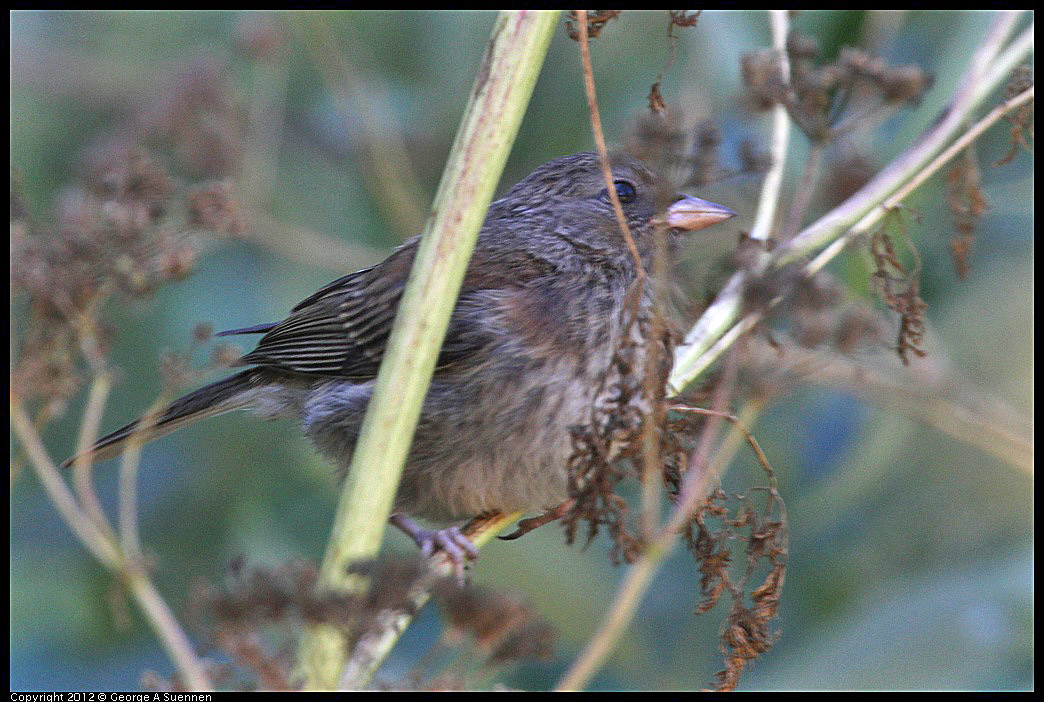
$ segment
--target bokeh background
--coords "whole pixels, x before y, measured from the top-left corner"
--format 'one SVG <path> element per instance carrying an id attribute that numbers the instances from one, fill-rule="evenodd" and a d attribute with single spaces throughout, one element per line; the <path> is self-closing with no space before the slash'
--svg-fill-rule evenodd
<path id="1" fill-rule="evenodd" d="M 345 12 L 300 16 L 229 13 L 14 12 L 11 16 L 11 165 L 35 219 L 54 222 L 63 191 L 96 148 L 142 130 L 193 94 L 212 112 L 212 141 L 201 147 L 178 136 L 153 140 L 154 152 L 184 185 L 233 177 L 251 226 L 243 237 L 205 238 L 194 275 L 143 300 L 107 310 L 116 334 L 111 358 L 121 371 L 102 425 L 108 431 L 139 415 L 161 391 L 160 355 L 189 348 L 194 325 L 202 321 L 221 329 L 272 321 L 325 282 L 375 261 L 422 226 L 495 15 L 481 12 Z M 1033 478 L 1030 472 L 846 390 L 800 385 L 766 411 L 753 429 L 778 472 L 790 519 L 790 565 L 781 605 L 780 640 L 743 678 L 744 689 L 808 688 L 1024 689 L 1033 687 Z M 275 566 L 293 557 L 320 559 L 337 499 L 334 475 L 288 421 L 266 422 L 237 414 L 209 420 L 146 447 L 142 461 L 140 507 L 143 544 L 155 560 L 154 579 L 179 615 L 193 578 L 220 580 L 231 559 Z M 979 143 L 983 189 L 991 207 L 979 225 L 968 278 L 958 281 L 946 247 L 954 231 L 939 177 L 910 201 L 921 213 L 910 229 L 923 258 L 931 352 L 972 390 L 996 398 L 1032 422 L 1033 156 L 1022 152 L 1008 166 L 989 167 L 1008 150 L 1007 129 L 1000 125 Z M 132 605 L 126 622 L 113 608 L 114 583 L 61 524 L 31 469 L 22 468 L 11 484 L 11 687 L 16 690 L 134 689 L 146 669 L 170 675 L 171 664 Z M 608 564 L 607 543 L 567 547 L 559 528 L 549 525 L 518 541 L 486 547 L 472 577 L 480 584 L 524 594 L 560 634 L 551 660 L 518 665 L 499 676 L 509 686 L 545 690 L 559 678 L 603 616 L 623 571 Z M 873 165 L 884 165 L 937 116 L 993 17 L 991 13 L 837 12 L 801 13 L 794 28 L 818 38 L 828 59 L 845 46 L 861 46 L 899 64 L 917 63 L 936 75 L 923 103 L 889 118 L 864 144 Z M 680 548 L 658 575 L 626 637 L 591 685 L 596 689 L 677 689 L 706 687 L 722 666 L 717 641 L 720 611 L 696 617 L 698 571 Z M 705 12 L 696 28 L 678 30 L 677 55 L 660 88 L 667 102 L 691 120 L 712 120 L 721 131 L 724 162 L 736 166 L 741 142 L 763 143 L 768 119 L 743 111 L 739 56 L 769 43 L 767 16 L 760 12 Z M 593 148 L 577 49 L 562 26 L 556 34 L 502 181 L 501 191 L 550 157 Z M 668 54 L 666 13 L 634 11 L 609 24 L 591 48 L 607 138 L 623 142 Z M 742 173 L 699 189 L 697 195 L 732 206 L 741 215 L 685 248 L 683 272 L 714 266 L 751 222 L 760 180 Z M 424 611 L 383 671 L 392 679 L 428 650 L 440 626 L 436 613 Z M 71 454 L 83 397 L 81 392 L 44 436 L 56 460 Z M 830 270 L 865 292 L 866 259 L 848 254 Z M 96 471 L 104 503 L 113 507 L 117 470 L 107 463 Z M 795 131 L 790 187 L 798 176 L 805 140 Z M 743 455 L 729 473 L 743 485 L 754 469 Z M 389 530 L 386 548 L 407 552 L 412 545 Z"/>

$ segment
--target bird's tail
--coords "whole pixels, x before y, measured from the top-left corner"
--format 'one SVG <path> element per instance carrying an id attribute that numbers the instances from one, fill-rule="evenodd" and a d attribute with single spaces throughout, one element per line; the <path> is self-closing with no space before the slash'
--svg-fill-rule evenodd
<path id="1" fill-rule="evenodd" d="M 249 369 L 201 388 L 176 400 L 149 421 L 145 418 L 139 419 L 101 438 L 87 451 L 66 460 L 61 466 L 65 469 L 82 456 L 96 462 L 121 454 L 127 447 L 128 440 L 132 437 L 143 443 L 162 437 L 200 419 L 249 406 L 258 387 L 264 383 L 259 369 Z"/>

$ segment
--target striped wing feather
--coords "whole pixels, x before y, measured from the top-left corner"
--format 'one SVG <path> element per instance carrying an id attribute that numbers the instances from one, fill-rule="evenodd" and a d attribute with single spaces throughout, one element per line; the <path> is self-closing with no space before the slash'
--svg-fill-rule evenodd
<path id="1" fill-rule="evenodd" d="M 365 379 L 375 377 L 413 258 L 414 247 L 403 247 L 377 266 L 342 277 L 321 289 L 294 307 L 290 315 L 267 331 L 253 351 L 240 359 L 237 365 L 258 365 L 298 373 Z"/>
<path id="2" fill-rule="evenodd" d="M 288 317 L 280 323 L 247 328 L 251 330 L 267 330 L 255 350 L 241 358 L 237 365 L 257 365 L 295 373 L 334 376 L 361 380 L 375 378 L 416 251 L 416 239 L 402 246 L 382 263 L 335 280 L 295 306 Z M 461 303 L 483 290 L 499 289 L 521 293 L 529 281 L 552 273 L 549 265 L 521 249 L 500 250 L 493 256 L 480 245 L 476 249 L 462 286 Z M 438 364 L 440 371 L 464 361 L 487 342 L 490 309 L 481 323 L 474 315 L 454 314 Z"/>

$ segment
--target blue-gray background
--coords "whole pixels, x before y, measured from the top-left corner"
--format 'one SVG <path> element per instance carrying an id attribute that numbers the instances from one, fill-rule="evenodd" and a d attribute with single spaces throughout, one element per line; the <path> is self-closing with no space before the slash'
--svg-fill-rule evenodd
<path id="1" fill-rule="evenodd" d="M 809 386 L 777 402 L 753 428 L 779 473 L 790 516 L 791 559 L 781 606 L 779 643 L 743 677 L 743 688 L 1027 688 L 1033 685 L 1032 477 L 980 450 L 842 391 Z M 290 32 L 285 56 L 274 65 L 249 60 L 235 43 L 253 17 L 232 13 L 16 13 L 12 15 L 11 167 L 20 174 L 34 216 L 47 220 L 84 147 L 157 91 L 171 73 L 202 59 L 227 70 L 230 101 L 245 106 L 268 90 L 285 91 L 283 124 L 251 147 L 261 160 L 265 216 L 329 236 L 344 245 L 348 260 L 294 260 L 248 239 L 211 246 L 188 281 L 163 287 L 153 298 L 109 312 L 118 334 L 112 358 L 122 370 L 103 423 L 108 430 L 141 414 L 162 387 L 157 367 L 161 351 L 186 348 L 193 325 L 204 320 L 220 329 L 271 321 L 333 277 L 373 262 L 372 249 L 388 250 L 410 232 L 375 199 L 359 103 L 331 93 L 300 33 Z M 179 615 L 192 578 L 219 579 L 228 560 L 241 555 L 250 564 L 278 564 L 292 557 L 320 558 L 335 505 L 334 476 L 289 422 L 264 423 L 243 414 L 204 422 L 145 448 L 141 473 L 141 529 L 159 587 Z M 912 232 L 926 264 L 924 293 L 938 348 L 967 380 L 1032 417 L 1033 160 L 1026 153 L 1004 168 L 987 167 L 1008 149 L 1004 126 L 982 141 L 983 186 L 991 207 L 980 225 L 968 279 L 957 281 L 946 248 L 952 229 L 938 178 L 914 200 L 922 215 Z M 31 470 L 23 469 L 11 487 L 11 689 L 135 689 L 145 668 L 169 675 L 172 666 L 136 611 L 129 629 L 116 627 L 110 606 L 111 581 L 58 520 Z M 357 94 L 373 96 L 378 125 L 404 137 L 416 175 L 416 212 L 426 212 L 494 18 L 490 13 L 333 13 L 322 20 L 349 60 Z M 601 540 L 586 550 L 565 546 L 560 530 L 550 525 L 516 542 L 489 545 L 473 573 L 477 583 L 524 593 L 560 633 L 552 661 L 518 667 L 502 678 L 511 686 L 539 689 L 553 685 L 603 616 L 622 571 L 609 566 Z M 795 26 L 819 39 L 828 58 L 846 44 L 874 48 L 892 63 L 918 63 L 936 73 L 936 84 L 921 105 L 887 121 L 867 145 L 875 165 L 886 163 L 937 115 L 991 19 L 990 13 L 892 13 L 820 12 L 799 15 Z M 697 572 L 688 554 L 678 551 L 658 575 L 629 632 L 591 685 L 597 689 L 706 687 L 722 664 L 716 643 L 719 612 L 695 618 Z M 759 12 L 707 12 L 695 29 L 681 30 L 676 59 L 661 92 L 671 105 L 719 123 L 732 162 L 739 141 L 765 134 L 765 118 L 744 116 L 739 103 L 739 55 L 768 43 L 767 17 Z M 551 157 L 593 148 L 576 46 L 559 27 L 507 167 L 501 189 Z M 666 18 L 663 12 L 626 12 L 591 45 L 607 138 L 620 142 L 664 63 Z M 759 180 L 740 177 L 698 191 L 742 214 L 686 251 L 689 264 L 709 263 L 728 252 L 739 229 L 750 226 Z M 439 622 L 427 611 L 405 638 L 386 671 L 403 670 L 430 645 Z M 44 436 L 56 459 L 71 453 L 81 395 Z M 105 503 L 112 506 L 116 470 L 105 464 L 97 472 Z M 863 259 L 853 256 L 833 269 L 840 276 L 866 280 Z M 388 548 L 409 549 L 401 535 L 389 532 Z"/>

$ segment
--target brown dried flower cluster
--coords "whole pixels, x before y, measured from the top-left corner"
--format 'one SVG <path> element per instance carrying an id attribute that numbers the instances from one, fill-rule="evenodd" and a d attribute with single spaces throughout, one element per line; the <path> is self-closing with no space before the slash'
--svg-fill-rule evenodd
<path id="1" fill-rule="evenodd" d="M 891 238 L 887 235 L 883 226 L 872 235 L 870 247 L 875 263 L 875 269 L 871 279 L 889 307 L 899 315 L 896 350 L 904 365 L 909 364 L 909 354 L 921 357 L 927 355 L 924 346 L 924 312 L 928 305 L 919 296 L 921 260 L 911 243 L 900 211 L 895 211 L 885 220 L 895 221 L 904 239 L 908 244 L 915 259 L 915 265 L 909 270 L 902 264 L 896 252 Z"/>
<path id="2" fill-rule="evenodd" d="M 1029 101 L 1006 118 L 1012 125 L 1010 135 L 1011 147 L 1005 155 L 995 162 L 994 166 L 1004 165 L 1012 161 L 1020 150 L 1030 151 L 1031 147 L 1030 143 L 1034 135 L 1034 101 Z M 1024 64 L 1015 69 L 1005 89 L 1004 100 L 1010 100 L 1034 85 L 1034 78 L 1033 69 L 1028 65 Z"/>
<path id="3" fill-rule="evenodd" d="M 676 112 L 648 112 L 638 118 L 629 132 L 626 143 L 627 152 L 652 166 L 654 170 L 667 176 L 680 187 L 693 186 L 697 187 L 745 174 L 763 173 L 771 165 L 767 154 L 752 142 L 746 140 L 740 143 L 737 155 L 739 168 L 728 167 L 723 162 L 721 129 L 710 120 L 699 121 L 691 131 L 685 128 L 681 115 Z"/>
<path id="4" fill-rule="evenodd" d="M 20 194 L 17 175 L 11 179 L 11 284 L 14 325 L 12 388 L 25 401 L 39 403 L 44 419 L 60 414 L 81 382 L 85 364 L 95 372 L 102 370 L 113 332 L 104 320 L 105 305 L 113 296 L 124 300 L 145 297 L 164 283 L 181 280 L 193 271 L 199 251 L 199 232 L 240 237 L 245 233 L 245 220 L 228 177 L 239 169 L 244 119 L 230 98 L 224 67 L 215 61 L 196 61 L 175 72 L 149 102 L 132 106 L 110 131 L 97 137 L 82 153 L 75 181 L 59 196 L 52 224 L 32 217 Z M 173 159 L 194 178 L 220 176 L 223 180 L 182 191 L 166 165 Z M 232 355 L 225 348 L 218 353 L 225 360 Z"/>
<path id="5" fill-rule="evenodd" d="M 172 75 L 166 89 L 158 92 L 159 97 L 132 115 L 129 124 L 120 130 L 116 138 L 137 143 L 173 145 L 179 162 L 195 178 L 220 178 L 238 175 L 244 146 L 245 117 L 227 84 L 227 67 L 218 61 L 204 59 L 192 63 Z"/>
<path id="6" fill-rule="evenodd" d="M 627 502 L 617 493 L 618 485 L 627 478 L 639 479 L 643 452 L 642 442 L 647 431 L 661 447 L 666 432 L 665 392 L 670 368 L 674 336 L 663 320 L 662 310 L 656 310 L 650 315 L 636 313 L 638 286 L 632 289 L 633 304 L 628 305 L 625 338 L 615 353 L 608 373 L 600 381 L 599 401 L 595 403 L 590 424 L 571 427 L 574 451 L 570 459 L 570 496 L 575 502 L 563 518 L 568 543 L 573 543 L 581 522 L 586 522 L 588 544 L 605 527 L 613 541 L 610 556 L 614 564 L 624 561 L 633 562 L 641 552 L 642 544 L 628 514 Z M 644 466 L 646 470 L 663 470 L 662 467 Z"/>
<path id="7" fill-rule="evenodd" d="M 234 237 L 242 237 L 246 232 L 246 220 L 242 212 L 231 181 L 227 179 L 197 188 L 187 195 L 187 204 L 189 211 L 189 222 L 191 226 Z"/>
<path id="8" fill-rule="evenodd" d="M 597 10 L 593 11 L 587 11 L 587 34 L 589 39 L 597 38 L 604 27 L 611 21 L 615 19 L 621 14 L 622 10 Z M 576 11 L 570 11 L 567 16 L 566 23 L 566 29 L 568 36 L 575 41 L 580 41 L 580 36 Z"/>
<path id="9" fill-rule="evenodd" d="M 696 610 L 701 614 L 712 609 L 727 591 L 733 603 L 721 630 L 721 647 L 726 659 L 726 669 L 717 674 L 719 691 L 734 690 L 745 665 L 770 649 L 778 636 L 771 626 L 776 616 L 786 571 L 787 549 L 787 523 L 783 501 L 776 489 L 775 477 L 765 465 L 770 485 L 753 490 L 766 496 L 760 508 L 753 497 L 739 494 L 729 497 L 719 489 L 710 496 L 695 517 L 686 538 L 691 550 L 699 563 L 701 575 L 700 588 L 704 598 Z M 739 576 L 730 572 L 734 562 L 734 550 L 737 543 L 747 544 Z M 758 586 L 751 586 L 762 565 L 767 565 L 768 571 Z M 751 604 L 745 604 L 748 591 Z"/>
<path id="10" fill-rule="evenodd" d="M 838 143 L 838 148 L 828 164 L 828 175 L 825 180 L 823 191 L 825 205 L 834 206 L 845 200 L 866 185 L 877 172 L 875 166 L 870 157 L 849 142 Z"/>
<path id="11" fill-rule="evenodd" d="M 220 686 L 244 689 L 293 689 L 291 677 L 297 633 L 301 625 L 328 624 L 357 636 L 371 626 L 375 618 L 386 609 L 412 611 L 407 595 L 418 579 L 427 573 L 424 564 L 416 560 L 391 561 L 361 566 L 354 570 L 369 577 L 370 587 L 362 594 L 342 594 L 317 590 L 318 570 L 314 564 L 296 559 L 276 568 L 244 568 L 241 562 L 232 564 L 223 588 L 199 580 L 191 590 L 189 611 L 195 616 L 192 624 L 199 630 L 201 639 L 225 653 L 233 664 L 221 667 L 213 678 Z"/>
<path id="12" fill-rule="evenodd" d="M 204 229 L 220 233 L 240 232 L 243 224 L 230 189 L 224 183 L 188 192 L 188 214 L 173 180 L 159 161 L 140 148 L 108 151 L 105 160 L 96 157 L 83 169 L 81 181 L 66 190 L 59 202 L 53 229 L 32 220 L 16 189 L 12 189 L 11 228 L 11 292 L 17 318 L 12 376 L 13 390 L 26 401 L 42 403 L 48 416 L 59 414 L 80 383 L 84 362 L 95 372 L 103 369 L 112 331 L 103 320 L 104 305 L 110 298 L 133 299 L 148 296 L 162 284 L 183 279 L 193 271 L 199 247 L 193 230 Z"/>
<path id="13" fill-rule="evenodd" d="M 778 54 L 774 50 L 764 49 L 744 55 L 741 62 L 742 77 L 747 91 L 746 100 L 748 108 L 754 111 L 764 111 L 779 103 L 785 105 L 794 123 L 803 130 L 811 141 L 825 143 L 860 126 L 872 123 L 878 113 L 890 105 L 915 104 L 932 85 L 932 76 L 916 65 L 890 66 L 881 59 L 855 48 L 844 48 L 834 62 L 816 65 L 821 50 L 816 39 L 792 32 L 786 43 L 791 75 L 789 83 L 784 81 Z"/>
<path id="14" fill-rule="evenodd" d="M 975 227 L 986 211 L 988 204 L 981 188 L 981 172 L 976 158 L 974 146 L 970 146 L 949 171 L 946 176 L 946 204 L 953 217 L 957 234 L 950 242 L 950 250 L 954 265 L 959 277 L 964 278 L 970 271 L 969 257 L 974 240 Z"/>
<path id="15" fill-rule="evenodd" d="M 164 217 L 175 187 L 164 169 L 142 152 L 131 152 L 122 160 L 112 162 L 92 173 L 84 184 L 67 189 L 58 205 L 58 221 L 51 232 L 30 219 L 27 208 L 19 204 L 11 208 L 11 290 L 14 309 L 19 311 L 15 335 L 12 381 L 14 391 L 27 400 L 40 400 L 57 414 L 78 386 L 83 354 L 91 365 L 99 369 L 112 332 L 100 322 L 100 307 L 113 293 L 132 298 L 146 295 L 165 281 L 182 278 L 194 262 L 195 248 L 167 225 Z M 20 203 L 20 195 L 13 189 L 11 202 Z"/>
<path id="16" fill-rule="evenodd" d="M 214 680 L 224 689 L 293 690 L 292 673 L 298 630 L 302 624 L 329 624 L 349 633 L 350 650 L 390 612 L 417 613 L 412 596 L 419 587 L 429 587 L 446 622 L 441 645 L 470 647 L 486 672 L 529 658 L 547 659 L 552 653 L 554 630 L 537 616 L 525 599 L 472 585 L 462 589 L 453 578 L 441 578 L 432 574 L 422 559 L 388 559 L 356 565 L 349 569 L 369 581 L 364 593 L 340 594 L 317 591 L 318 570 L 313 563 L 295 560 L 274 568 L 245 568 L 241 562 L 232 564 L 223 587 L 200 581 L 192 588 L 190 609 L 202 639 L 225 654 L 232 663 L 215 667 Z M 399 690 L 462 688 L 468 680 L 452 680 L 448 672 L 421 670 L 419 665 L 400 680 L 381 684 Z M 178 684 L 151 676 L 152 689 L 175 689 Z"/>
<path id="17" fill-rule="evenodd" d="M 432 592 L 446 621 L 445 637 L 451 643 L 470 639 L 476 651 L 486 662 L 486 667 L 495 667 L 525 659 L 547 660 L 552 656 L 555 633 L 551 625 L 537 616 L 530 603 L 522 597 L 476 586 L 460 587 L 454 581 L 444 579 Z"/>
<path id="18" fill-rule="evenodd" d="M 811 277 L 801 276 L 796 282 L 794 295 L 789 305 L 790 334 L 802 347 L 815 348 L 826 344 L 843 353 L 850 353 L 865 346 L 877 346 L 883 339 L 881 321 L 863 304 L 856 302 L 844 303 L 843 287 L 829 274 L 820 272 Z"/>
<path id="19" fill-rule="evenodd" d="M 660 314 L 647 315 L 632 314 L 632 330 L 614 357 L 613 368 L 603 382 L 605 402 L 598 403 L 590 426 L 573 428 L 575 450 L 570 462 L 572 477 L 570 493 L 576 504 L 563 518 L 568 540 L 572 543 L 581 522 L 586 522 L 588 542 L 604 527 L 613 541 L 609 554 L 614 563 L 634 561 L 644 548 L 619 487 L 626 481 L 638 481 L 644 471 L 655 470 L 671 500 L 677 503 L 704 422 L 698 414 L 669 412 L 664 393 L 673 338 Z M 761 508 L 752 497 L 733 495 L 736 507 L 729 509 L 727 495 L 717 490 L 694 515 L 686 537 L 702 572 L 701 588 L 704 598 L 697 612 L 709 611 L 726 591 L 732 596 L 732 606 L 723 626 L 722 643 L 727 668 L 719 674 L 719 689 L 733 689 L 745 664 L 770 648 L 777 635 L 771 628 L 784 580 L 787 545 L 785 510 L 771 468 L 763 463 L 770 484 L 751 489 L 766 496 Z M 810 285 L 797 296 L 802 306 L 814 309 L 837 304 L 838 292 L 828 286 Z M 747 544 L 741 574 L 730 573 L 736 543 Z M 758 585 L 753 582 L 765 563 L 769 572 Z M 648 441 L 656 447 L 650 453 Z"/>
<path id="20" fill-rule="evenodd" d="M 759 311 L 765 315 L 766 321 L 758 326 L 758 330 L 767 336 L 770 344 L 776 345 L 772 335 L 781 331 L 805 348 L 818 348 L 828 346 L 845 355 L 880 346 L 885 339 L 884 320 L 864 302 L 845 295 L 845 287 L 829 273 L 822 271 L 810 276 L 803 272 L 800 265 L 796 264 L 766 271 L 760 275 L 751 275 L 744 290 L 744 305 L 747 312 Z M 742 242 L 734 257 L 737 267 L 748 269 L 756 254 L 762 250 L 761 242 L 749 241 Z M 771 392 L 780 389 L 767 386 L 765 381 L 772 378 L 751 379 L 761 391 Z"/>

